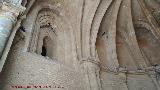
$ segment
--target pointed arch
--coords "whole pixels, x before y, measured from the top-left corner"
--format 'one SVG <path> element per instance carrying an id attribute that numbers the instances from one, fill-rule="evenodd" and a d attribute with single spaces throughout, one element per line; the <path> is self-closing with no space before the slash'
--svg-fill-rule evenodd
<path id="1" fill-rule="evenodd" d="M 146 22 L 140 21 L 142 22 L 135 22 L 134 28 L 135 26 L 135 31 L 137 39 L 137 41 L 142 52 L 145 58 L 148 65 L 151 66 L 160 64 L 159 59 L 160 59 L 159 55 L 160 57 L 160 53 L 156 53 L 160 51 L 160 43 L 159 39 L 157 39 L 155 34 L 153 33 L 155 32 L 152 32 L 154 28 L 150 27 L 152 26 Z"/>

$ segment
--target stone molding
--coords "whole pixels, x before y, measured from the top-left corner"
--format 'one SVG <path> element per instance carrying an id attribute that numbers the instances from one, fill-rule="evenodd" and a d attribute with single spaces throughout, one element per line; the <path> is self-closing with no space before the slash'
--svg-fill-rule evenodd
<path id="1" fill-rule="evenodd" d="M 160 73 L 160 66 L 154 66 L 148 67 L 141 69 L 130 70 L 126 68 L 121 67 L 117 68 L 117 71 L 112 71 L 107 68 L 106 68 L 102 66 L 99 66 L 102 68 L 100 69 L 107 72 L 116 73 L 124 73 L 135 74 L 139 74 L 137 75 L 142 74 L 156 75 L 154 74 L 156 73 Z"/>
<path id="2" fill-rule="evenodd" d="M 95 59 L 97 58 L 91 57 L 87 57 L 89 58 L 82 58 L 80 62 L 81 64 L 85 62 L 90 62 L 99 66 L 100 64 L 99 60 Z"/>

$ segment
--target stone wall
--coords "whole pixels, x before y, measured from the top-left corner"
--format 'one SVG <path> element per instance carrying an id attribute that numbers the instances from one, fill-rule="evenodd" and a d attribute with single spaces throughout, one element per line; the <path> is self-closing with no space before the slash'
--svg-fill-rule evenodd
<path id="1" fill-rule="evenodd" d="M 0 89 L 5 90 L 11 90 L 11 85 L 59 85 L 63 87 L 58 89 L 59 90 L 160 90 L 159 86 L 160 80 L 159 76 L 160 69 L 158 68 L 160 56 L 159 51 L 160 41 L 159 14 L 159 5 L 158 0 L 32 0 L 28 1 L 23 1 L 26 5 L 26 10 L 23 14 L 27 17 L 22 21 L 21 26 L 25 31 L 18 29 L 17 33 L 13 41 L 11 39 L 12 46 L 7 58 L 2 73 L 1 71 Z M 43 40 L 46 36 L 50 37 L 50 41 L 46 47 L 50 53 L 48 56 L 41 56 Z M 52 88 L 49 90 L 57 90 L 56 88 Z"/>
<path id="2" fill-rule="evenodd" d="M 15 89 L 10 86 L 15 86 L 19 85 L 24 86 L 51 86 L 51 88 L 46 89 L 49 90 L 84 90 L 83 83 L 83 78 L 81 73 L 60 63 L 56 60 L 50 59 L 46 57 L 46 58 L 42 56 L 36 54 L 23 52 L 21 53 L 20 53 L 18 57 L 14 58 L 14 59 L 12 58 L 8 59 L 12 62 L 8 62 L 7 66 L 6 64 L 5 72 L 2 73 L 1 80 L 3 79 L 4 81 L 0 83 L 1 90 L 10 90 Z M 46 90 L 44 88 L 38 89 L 39 90 Z M 35 90 L 37 90 L 36 88 Z"/>

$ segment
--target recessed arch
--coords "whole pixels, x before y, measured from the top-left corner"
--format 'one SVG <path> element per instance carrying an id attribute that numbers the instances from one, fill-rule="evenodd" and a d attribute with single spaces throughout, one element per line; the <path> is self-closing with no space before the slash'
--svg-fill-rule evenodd
<path id="1" fill-rule="evenodd" d="M 52 39 L 48 36 L 46 36 L 43 38 L 42 47 L 41 45 L 42 50 L 41 48 L 41 54 L 42 56 L 46 56 L 52 58 L 53 56 L 53 50 L 54 52 L 53 47 L 54 47 L 52 43 L 53 43 Z"/>
<path id="2" fill-rule="evenodd" d="M 134 25 L 135 27 L 135 32 L 139 46 L 142 52 L 144 57 L 145 57 L 146 61 L 148 64 L 149 65 L 155 65 L 160 64 L 160 56 L 159 58 L 160 54 L 159 52 L 160 50 L 160 42 L 159 40 L 152 31 L 153 31 L 153 29 L 148 23 L 142 22 L 138 22 Z"/>
<path id="3" fill-rule="evenodd" d="M 27 17 L 26 20 L 22 22 L 22 23 L 25 28 L 27 32 L 25 33 L 27 33 L 26 37 L 25 48 L 24 46 L 24 51 L 28 51 L 29 50 L 29 46 L 31 39 L 34 28 L 35 24 L 36 25 L 35 21 L 36 23 L 37 17 L 38 15 L 41 10 L 47 9 L 51 11 L 55 14 L 60 17 L 60 10 L 61 10 L 58 4 L 52 3 L 43 2 L 39 2 L 37 1 L 36 3 L 36 0 L 30 8 L 30 13 L 29 11 L 27 15 L 28 19 Z"/>

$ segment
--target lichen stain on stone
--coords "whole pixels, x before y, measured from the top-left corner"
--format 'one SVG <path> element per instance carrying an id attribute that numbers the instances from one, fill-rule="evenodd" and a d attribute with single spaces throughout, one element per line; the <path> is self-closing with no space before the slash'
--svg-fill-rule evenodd
<path id="1" fill-rule="evenodd" d="M 158 12 L 154 12 L 153 15 L 160 26 L 160 11 L 156 11 Z"/>
<path id="2" fill-rule="evenodd" d="M 64 0 L 54 0 L 55 3 L 59 3 L 63 4 L 64 2 Z"/>

